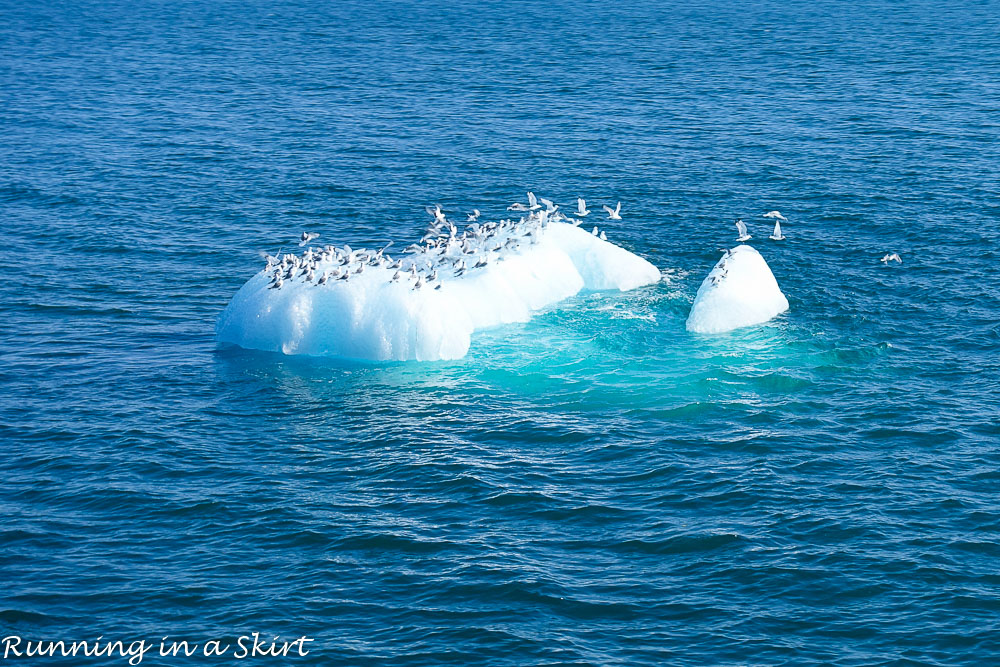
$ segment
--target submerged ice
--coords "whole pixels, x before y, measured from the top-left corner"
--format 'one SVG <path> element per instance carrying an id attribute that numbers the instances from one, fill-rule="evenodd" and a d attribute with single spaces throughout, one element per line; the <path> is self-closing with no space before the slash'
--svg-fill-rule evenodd
<path id="1" fill-rule="evenodd" d="M 436 360 L 460 358 L 466 354 L 474 331 L 505 323 L 527 321 L 533 312 L 585 290 L 628 290 L 659 281 L 659 271 L 646 260 L 577 226 L 580 221 L 561 215 L 549 201 L 546 209 L 529 210 L 527 217 L 493 223 L 472 223 L 462 233 L 437 210 L 431 231 L 402 258 L 391 258 L 384 250 L 352 250 L 349 246 L 310 248 L 300 256 L 269 257 L 267 267 L 243 285 L 220 316 L 217 326 L 217 339 L 222 343 L 266 351 L 367 360 Z"/>
<path id="2" fill-rule="evenodd" d="M 763 323 L 788 310 L 789 304 L 766 262 L 757 250 L 747 245 L 740 245 L 727 251 L 701 284 L 690 312 L 686 325 L 688 330 L 699 333 L 723 333 L 741 327 Z"/>

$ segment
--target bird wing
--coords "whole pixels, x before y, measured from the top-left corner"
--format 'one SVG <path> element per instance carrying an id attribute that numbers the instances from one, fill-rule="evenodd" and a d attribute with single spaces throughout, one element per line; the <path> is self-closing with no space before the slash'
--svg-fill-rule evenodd
<path id="1" fill-rule="evenodd" d="M 614 211 L 616 215 L 620 213 L 621 205 L 620 200 L 617 204 L 615 211 Z"/>
<path id="2" fill-rule="evenodd" d="M 529 202 L 529 205 L 533 207 L 537 205 L 537 201 L 536 197 L 534 193 L 529 191 L 527 194 Z"/>
<path id="3" fill-rule="evenodd" d="M 603 208 L 607 213 L 612 214 L 615 212 L 607 205 L 603 205 Z"/>

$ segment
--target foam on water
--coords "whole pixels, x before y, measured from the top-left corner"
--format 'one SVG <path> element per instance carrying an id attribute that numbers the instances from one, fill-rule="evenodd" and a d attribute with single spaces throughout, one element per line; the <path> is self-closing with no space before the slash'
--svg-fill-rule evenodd
<path id="1" fill-rule="evenodd" d="M 517 225 L 499 243 L 510 241 L 513 249 L 494 254 L 486 266 L 459 273 L 450 265 L 437 267 L 437 278 L 418 287 L 406 268 L 422 263 L 422 252 L 405 261 L 401 277 L 391 280 L 399 270 L 386 262 L 369 265 L 346 280 L 333 279 L 322 285 L 300 279 L 285 282 L 280 288 L 272 288 L 272 272 L 266 269 L 254 276 L 238 291 L 220 317 L 216 328 L 218 342 L 248 348 L 292 354 L 329 356 L 366 360 L 438 360 L 462 358 L 468 351 L 473 332 L 490 326 L 528 320 L 532 313 L 584 290 L 627 290 L 659 281 L 660 273 L 649 261 L 569 223 L 552 222 L 534 227 L 534 242 L 527 241 Z M 316 276 L 338 266 L 337 256 L 316 263 Z M 461 251 L 439 253 L 460 260 Z M 424 277 L 431 267 L 421 267 Z"/>
<path id="2" fill-rule="evenodd" d="M 789 305 L 767 263 L 756 249 L 747 245 L 740 245 L 727 251 L 706 277 L 699 288 L 686 323 L 688 331 L 700 333 L 720 333 L 746 326 L 762 323 L 789 309 Z"/>

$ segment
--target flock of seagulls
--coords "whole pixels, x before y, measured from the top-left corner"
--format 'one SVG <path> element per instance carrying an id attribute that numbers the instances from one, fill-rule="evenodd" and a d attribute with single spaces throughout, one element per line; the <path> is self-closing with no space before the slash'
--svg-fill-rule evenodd
<path id="1" fill-rule="evenodd" d="M 461 232 L 439 205 L 425 208 L 433 219 L 422 239 L 404 250 L 406 257 L 394 258 L 385 253 L 392 243 L 377 249 L 325 246 L 321 248 L 308 247 L 301 255 L 290 253 L 266 256 L 266 271 L 270 277 L 269 289 L 279 289 L 288 283 L 297 282 L 319 286 L 338 281 L 347 281 L 364 273 L 367 268 L 384 268 L 390 283 L 408 283 L 412 289 L 441 289 L 443 276 L 458 277 L 484 268 L 517 252 L 524 246 L 538 244 L 540 232 L 553 222 L 565 222 L 578 227 L 591 212 L 583 198 L 577 198 L 577 209 L 566 216 L 553 201 L 528 192 L 526 203 L 514 202 L 506 210 L 528 214 L 517 219 L 508 218 L 497 222 L 479 223 L 481 213 L 477 208 L 467 215 L 467 228 Z M 761 215 L 775 222 L 769 240 L 780 241 L 787 239 L 781 231 L 781 222 L 788 219 L 775 209 Z M 738 217 L 735 221 L 740 244 L 753 239 L 745 222 Z M 608 220 L 621 221 L 621 201 L 613 208 L 603 204 Z M 720 271 L 712 280 L 716 283 L 726 277 L 729 250 L 718 264 Z M 302 232 L 298 245 L 304 248 L 320 236 L 314 232 Z M 887 266 L 892 262 L 903 263 L 898 253 L 888 253 L 879 260 Z M 590 233 L 602 240 L 607 240 L 606 233 L 595 226 Z"/>
<path id="2" fill-rule="evenodd" d="M 296 283 L 320 286 L 339 281 L 348 281 L 373 269 L 381 269 L 390 283 L 409 284 L 411 289 L 442 289 L 442 278 L 462 276 L 501 261 L 524 247 L 537 244 L 541 233 L 552 222 L 563 222 L 579 226 L 590 212 L 583 198 L 577 200 L 576 217 L 564 215 L 556 203 L 527 192 L 528 203 L 513 203 L 507 210 L 528 213 L 518 219 L 505 219 L 498 222 L 479 223 L 480 211 L 475 208 L 467 217 L 467 226 L 462 232 L 438 205 L 425 208 L 433 219 L 421 240 L 404 249 L 405 257 L 394 258 L 385 253 L 391 242 L 378 249 L 326 246 L 319 248 L 309 246 L 301 255 L 289 253 L 275 255 L 265 254 L 265 272 L 270 278 L 268 289 L 280 289 L 288 284 Z M 318 233 L 302 232 L 298 245 L 303 248 L 319 237 Z M 613 209 L 604 205 L 610 220 L 621 220 L 621 202 Z M 591 233 L 602 240 L 607 240 L 605 232 L 594 226 Z"/>
<path id="3" fill-rule="evenodd" d="M 774 210 L 763 214 L 762 217 L 775 220 L 775 225 L 772 233 L 769 237 L 770 240 L 781 241 L 786 239 L 781 230 L 780 223 L 783 220 L 787 222 L 787 218 L 778 211 Z M 748 231 L 747 224 L 740 218 L 736 218 L 735 223 L 738 234 L 738 242 L 743 243 L 753 238 Z"/>
<path id="4" fill-rule="evenodd" d="M 774 220 L 774 227 L 769 239 L 775 241 L 782 241 L 786 239 L 781 230 L 781 221 L 787 222 L 787 218 L 780 211 L 774 210 L 762 214 L 763 218 Z M 741 218 L 736 218 L 735 223 L 738 234 L 738 242 L 742 243 L 752 239 L 746 224 Z M 887 253 L 879 260 L 883 265 L 888 266 L 890 262 L 903 263 L 898 253 Z"/>

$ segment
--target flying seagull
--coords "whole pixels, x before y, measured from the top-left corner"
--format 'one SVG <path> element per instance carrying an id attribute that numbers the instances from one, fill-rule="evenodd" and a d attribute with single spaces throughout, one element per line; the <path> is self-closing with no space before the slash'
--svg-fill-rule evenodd
<path id="1" fill-rule="evenodd" d="M 620 220 L 622 219 L 620 215 L 621 204 L 620 201 L 617 204 L 616 208 L 612 210 L 609 206 L 605 205 L 604 204 L 603 208 L 609 215 L 609 219 L 616 220 Z"/>
<path id="2" fill-rule="evenodd" d="M 887 254 L 882 257 L 880 261 L 887 266 L 890 261 L 895 261 L 901 264 L 901 258 L 896 252 L 891 254 Z"/>
<path id="3" fill-rule="evenodd" d="M 587 209 L 585 200 L 582 198 L 578 198 L 577 202 L 578 206 L 576 213 L 576 215 L 580 217 L 584 217 L 590 213 L 590 210 Z"/>
<path id="4" fill-rule="evenodd" d="M 775 210 L 763 214 L 763 217 L 786 221 L 788 219 L 779 212 L 780 211 Z"/>
<path id="5" fill-rule="evenodd" d="M 739 235 L 738 242 L 744 242 L 750 240 L 752 237 L 748 234 L 746 225 L 741 219 L 737 219 L 735 222 Z"/>
<path id="6" fill-rule="evenodd" d="M 772 240 L 778 241 L 785 240 L 786 237 L 782 235 L 780 225 L 780 221 L 776 220 L 774 229 L 772 234 L 769 238 Z"/>
<path id="7" fill-rule="evenodd" d="M 304 246 L 311 241 L 319 237 L 319 233 L 303 232 L 300 238 L 299 246 Z"/>
<path id="8" fill-rule="evenodd" d="M 476 222 L 478 219 L 480 215 L 480 211 L 478 209 L 474 209 L 472 213 L 468 215 L 468 222 Z"/>

